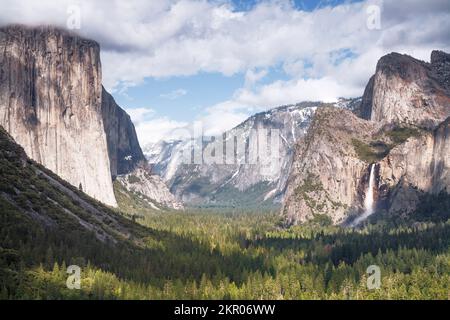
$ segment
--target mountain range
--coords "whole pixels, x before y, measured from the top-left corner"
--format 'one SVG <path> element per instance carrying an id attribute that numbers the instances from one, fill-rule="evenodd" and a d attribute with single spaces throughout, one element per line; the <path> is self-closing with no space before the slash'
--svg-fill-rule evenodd
<path id="1" fill-rule="evenodd" d="M 446 192 L 450 183 L 448 121 L 450 114 L 450 55 L 441 51 L 432 51 L 430 64 L 395 52 L 379 59 L 375 73 L 369 80 L 362 98 L 352 99 L 342 99 L 337 103 L 305 102 L 273 109 L 254 115 L 235 128 L 224 133 L 223 137 L 235 136 L 249 144 L 253 130 L 259 129 L 270 130 L 278 129 L 281 138 L 279 163 L 268 170 L 263 161 L 253 164 L 236 164 L 220 165 L 183 163 L 183 154 L 189 151 L 192 146 L 191 141 L 163 141 L 146 147 L 144 151 L 155 173 L 159 174 L 179 200 L 191 206 L 225 207 L 266 206 L 282 203 L 282 214 L 288 223 L 303 222 L 317 215 L 326 215 L 335 223 L 347 223 L 356 217 L 365 214 L 364 202 L 368 195 L 370 168 L 374 168 L 376 182 L 374 189 L 375 206 L 372 210 L 389 214 L 406 214 L 414 210 L 424 194 L 436 194 Z M 198 139 L 194 142 L 206 148 L 211 142 Z"/>
<path id="2" fill-rule="evenodd" d="M 144 152 L 155 173 L 159 174 L 167 184 L 178 200 L 190 206 L 227 207 L 276 207 L 282 202 L 293 157 L 293 152 L 295 144 L 307 131 L 316 110 L 321 107 L 331 105 L 338 108 L 353 109 L 360 105 L 361 99 L 342 99 L 335 103 L 330 104 L 321 102 L 304 102 L 279 107 L 255 114 L 234 128 L 223 133 L 225 144 L 233 138 L 246 144 L 246 161 L 253 140 L 257 144 L 264 142 L 270 143 L 271 132 L 276 132 L 279 138 L 277 159 L 260 159 L 254 163 L 243 161 L 230 164 L 211 164 L 207 163 L 195 164 L 185 162 L 183 156 L 193 148 L 191 140 L 162 141 L 144 147 Z M 206 138 L 195 138 L 194 143 L 205 149 L 214 143 Z"/>
<path id="3" fill-rule="evenodd" d="M 446 193 L 450 182 L 449 173 L 450 55 L 440 51 L 432 51 L 430 64 L 395 52 L 379 59 L 374 76 L 370 78 L 362 98 L 340 99 L 337 103 L 305 102 L 283 106 L 253 115 L 241 124 L 221 135 L 225 142 L 243 141 L 243 153 L 230 163 L 185 163 L 186 155 L 190 156 L 193 147 L 216 157 L 225 146 L 201 137 L 186 140 L 162 141 L 141 149 L 132 120 L 102 85 L 99 43 L 53 27 L 26 27 L 17 25 L 0 28 L 0 124 L 31 160 L 53 172 L 78 190 L 110 207 L 129 205 L 130 210 L 139 210 L 132 203 L 136 201 L 155 210 L 180 209 L 185 207 L 264 208 L 281 208 L 281 213 L 286 224 L 303 222 L 324 215 L 336 224 L 346 224 L 366 213 L 365 201 L 369 196 L 374 199 L 373 211 L 389 214 L 407 214 L 415 209 L 423 195 Z M 252 150 L 266 150 L 269 139 L 277 138 L 276 153 L 266 157 L 258 155 L 256 162 L 248 163 Z M 369 183 L 372 175 L 375 183 Z"/>

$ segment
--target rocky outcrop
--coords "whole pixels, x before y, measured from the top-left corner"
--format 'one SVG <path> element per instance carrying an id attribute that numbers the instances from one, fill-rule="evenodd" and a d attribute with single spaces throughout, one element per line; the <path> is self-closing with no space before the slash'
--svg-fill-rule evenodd
<path id="1" fill-rule="evenodd" d="M 128 174 L 118 175 L 117 180 L 126 190 L 144 196 L 150 203 L 155 202 L 165 207 L 179 210 L 183 209 L 183 205 L 175 199 L 174 195 L 169 190 L 163 180 L 157 175 L 152 175 L 146 167 L 138 167 Z"/>
<path id="2" fill-rule="evenodd" d="M 438 192 L 449 186 L 449 180 L 441 174 L 448 174 L 448 150 L 442 149 L 448 142 L 443 131 L 447 130 L 448 124 L 446 120 L 450 115 L 450 54 L 440 51 L 432 51 L 430 63 L 417 60 L 409 56 L 393 53 L 381 58 L 377 65 L 376 73 L 369 82 L 366 88 L 362 103 L 363 117 L 375 121 L 386 124 L 399 124 L 403 126 L 411 126 L 420 132 L 418 136 L 411 137 L 404 143 L 392 149 L 384 160 L 380 161 L 380 181 L 381 187 L 379 208 L 385 209 L 389 212 L 408 212 L 413 211 L 422 192 L 434 193 Z M 431 131 L 420 130 L 422 127 Z"/>
<path id="3" fill-rule="evenodd" d="M 392 126 L 385 126 L 358 118 L 350 112 L 328 108 L 322 108 L 318 110 L 308 133 L 298 144 L 290 174 L 283 211 L 288 223 L 300 223 L 322 214 L 329 216 L 335 224 L 348 222 L 365 211 L 363 206 L 367 191 L 371 164 L 375 164 L 375 183 L 374 187 L 375 211 L 385 210 L 388 214 L 410 213 L 415 209 L 421 195 L 425 193 L 437 194 L 450 187 L 450 155 L 449 118 L 432 131 Z"/>
<path id="4" fill-rule="evenodd" d="M 380 162 L 379 178 L 380 200 L 378 207 L 387 209 L 391 213 L 408 213 L 414 210 L 420 197 L 424 193 L 437 194 L 442 191 L 450 187 L 450 117 L 433 131 L 429 132 L 423 131 L 419 136 L 410 138 L 404 143 L 392 149 L 388 155 Z"/>
<path id="5" fill-rule="evenodd" d="M 321 214 L 329 216 L 334 223 L 350 222 L 354 217 L 364 212 L 363 204 L 368 192 L 369 174 L 373 164 L 374 174 L 373 196 L 375 204 L 372 208 L 375 212 L 383 210 L 389 214 L 408 213 L 415 209 L 420 198 L 425 193 L 436 194 L 450 188 L 449 130 L 450 96 L 449 88 L 450 74 L 450 55 L 434 50 L 429 64 L 404 55 L 393 53 L 381 58 L 377 66 L 377 73 L 369 80 L 360 106 L 355 109 L 353 114 L 347 111 L 327 108 L 322 108 L 317 111 L 307 135 L 298 142 L 289 178 L 285 200 L 282 210 L 288 223 L 300 223 Z"/>
<path id="6" fill-rule="evenodd" d="M 107 138 L 108 149 L 110 162 L 111 175 L 114 179 L 118 175 L 126 174 L 131 172 L 138 166 L 146 161 L 145 157 L 139 144 L 134 125 L 131 120 L 129 115 L 121 108 L 116 103 L 113 97 L 102 87 L 102 112 L 103 122 Z"/>
<path id="7" fill-rule="evenodd" d="M 431 62 L 427 63 L 408 56 L 395 53 L 388 54 L 380 59 L 377 65 L 375 74 L 370 80 L 365 90 L 362 102 L 361 113 L 364 119 L 385 123 L 398 123 L 414 125 L 429 128 L 433 128 L 447 118 L 450 114 L 450 88 L 449 84 L 450 72 L 450 55 L 440 51 L 433 51 L 431 55 Z"/>
<path id="8" fill-rule="evenodd" d="M 108 205 L 116 206 L 111 178 L 106 136 L 103 124 L 101 109 L 102 105 L 101 68 L 98 43 L 67 32 L 48 27 L 28 28 L 20 26 L 11 26 L 0 29 L 0 123 L 25 150 L 30 157 L 51 170 L 76 187 L 81 187 L 86 193 Z"/>
<path id="9" fill-rule="evenodd" d="M 144 170 L 150 171 L 139 144 L 133 123 L 127 113 L 117 105 L 113 98 L 101 85 L 100 47 L 95 41 L 84 39 L 66 31 L 50 27 L 29 28 L 21 26 L 8 26 L 0 29 L 0 123 L 25 150 L 30 157 L 94 198 L 111 206 L 117 206 L 113 188 L 112 180 L 121 175 L 137 174 Z M 155 197 L 171 207 L 181 207 L 173 198 L 165 185 L 160 183 L 159 177 L 147 174 L 142 177 L 142 183 L 148 183 L 140 189 L 149 198 Z"/>
<path id="10" fill-rule="evenodd" d="M 361 212 L 364 195 L 369 177 L 369 163 L 359 157 L 358 152 L 355 148 L 355 141 L 365 143 L 371 140 L 373 135 L 377 132 L 378 126 L 374 123 L 366 121 L 355 116 L 351 111 L 327 107 L 318 109 L 306 136 L 298 141 L 290 173 L 282 211 L 288 223 L 300 223 L 313 218 L 318 215 L 328 215 L 334 223 L 344 222 L 348 216 Z"/>

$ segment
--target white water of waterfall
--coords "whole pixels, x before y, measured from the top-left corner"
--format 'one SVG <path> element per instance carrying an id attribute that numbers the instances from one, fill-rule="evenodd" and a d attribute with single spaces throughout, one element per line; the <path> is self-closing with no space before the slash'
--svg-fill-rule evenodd
<path id="1" fill-rule="evenodd" d="M 375 166 L 375 164 L 371 164 L 370 170 L 369 183 L 369 184 L 364 201 L 364 208 L 365 210 L 363 214 L 355 219 L 352 223 L 351 226 L 356 226 L 360 223 L 368 218 L 373 212 L 374 198 L 373 191 L 375 176 L 374 172 Z"/>

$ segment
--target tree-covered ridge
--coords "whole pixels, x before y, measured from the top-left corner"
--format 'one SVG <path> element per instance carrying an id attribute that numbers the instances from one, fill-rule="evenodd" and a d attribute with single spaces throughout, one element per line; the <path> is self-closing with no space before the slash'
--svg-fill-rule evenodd
<path id="1" fill-rule="evenodd" d="M 303 299 L 447 299 L 450 286 L 450 224 L 443 206 L 426 207 L 426 203 L 411 221 L 387 222 L 383 218 L 359 230 L 329 226 L 327 221 L 317 219 L 304 226 L 283 227 L 279 216 L 273 213 L 196 211 L 183 213 L 171 212 L 140 211 L 136 216 L 132 210 L 122 215 L 96 202 L 28 159 L 21 150 L 4 132 L 0 132 L 0 296 L 6 299 Z M 80 266 L 82 271 L 81 290 L 71 290 L 66 287 L 66 267 L 73 264 Z M 366 268 L 374 264 L 382 268 L 381 289 L 368 290 Z M 134 217 L 138 224 L 127 218 Z"/>

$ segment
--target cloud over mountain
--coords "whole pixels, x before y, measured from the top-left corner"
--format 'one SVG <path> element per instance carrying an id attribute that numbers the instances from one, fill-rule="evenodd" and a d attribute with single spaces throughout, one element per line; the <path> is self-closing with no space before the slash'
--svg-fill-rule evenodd
<path id="1" fill-rule="evenodd" d="M 42 23 L 66 26 L 69 18 L 73 18 L 72 6 L 79 8 L 81 28 L 76 31 L 99 42 L 102 47 L 103 78 L 106 87 L 114 92 L 144 83 L 145 78 L 168 78 L 178 76 L 191 76 L 201 73 L 218 73 L 228 76 L 242 73 L 246 77 L 245 85 L 226 101 L 219 105 L 206 108 L 202 117 L 206 122 L 222 117 L 222 122 L 208 123 L 212 127 L 230 127 L 242 118 L 248 108 L 263 108 L 304 100 L 333 100 L 340 96 L 361 96 L 366 79 L 374 72 L 377 59 L 384 54 L 394 51 L 406 53 L 425 60 L 432 49 L 450 50 L 450 4 L 447 0 L 417 1 L 419 0 L 343 2 L 334 6 L 322 6 L 310 11 L 301 10 L 290 1 L 260 1 L 242 11 L 231 1 L 193 1 L 189 0 L 129 1 L 63 1 L 2 0 L 2 9 L 0 13 L 0 24 L 14 23 L 37 24 Z M 380 9 L 379 28 L 372 28 L 368 23 L 374 13 L 368 9 L 372 5 Z M 280 69 L 287 76 L 282 79 L 271 77 L 270 68 Z M 184 91 L 164 93 L 169 100 L 185 95 Z"/>

